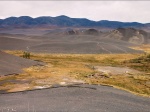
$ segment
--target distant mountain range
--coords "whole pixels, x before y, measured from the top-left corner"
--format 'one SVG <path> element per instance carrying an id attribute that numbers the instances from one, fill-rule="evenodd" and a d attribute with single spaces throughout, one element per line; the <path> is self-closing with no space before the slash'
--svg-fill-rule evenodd
<path id="1" fill-rule="evenodd" d="M 27 16 L 15 17 L 11 17 L 4 19 L 0 19 L 0 28 L 7 27 L 26 27 L 43 26 L 53 26 L 70 27 L 98 27 L 115 28 L 121 28 L 132 27 L 136 28 L 145 27 L 149 27 L 150 25 L 150 23 L 142 24 L 143 23 L 133 22 L 125 22 L 113 21 L 103 20 L 99 21 L 95 21 L 89 20 L 85 18 L 71 18 L 63 15 L 61 16 L 53 17 L 47 16 L 43 16 L 35 18 L 34 18 Z"/>

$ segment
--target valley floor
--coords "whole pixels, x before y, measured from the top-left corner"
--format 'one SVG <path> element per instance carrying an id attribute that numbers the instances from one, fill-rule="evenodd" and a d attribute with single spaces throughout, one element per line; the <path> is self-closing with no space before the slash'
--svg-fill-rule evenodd
<path id="1" fill-rule="evenodd" d="M 107 85 L 115 87 L 129 91 L 133 93 L 145 96 L 150 96 L 150 75 L 149 62 L 147 61 L 143 61 L 142 59 L 142 62 L 138 63 L 133 62 L 133 60 L 137 59 L 137 61 L 139 57 L 143 57 L 143 59 L 149 59 L 148 55 L 146 54 L 47 54 L 31 53 L 30 59 L 46 63 L 47 64 L 42 66 L 40 65 L 34 66 L 24 69 L 24 72 L 18 75 L 13 75 L 0 77 L 0 87 L 1 93 L 10 92 L 38 89 L 51 87 L 55 85 L 62 85 L 64 86 L 74 84 L 81 84 L 85 83 L 90 84 L 96 84 Z M 23 53 L 23 51 L 5 51 L 5 52 L 16 55 L 22 57 Z M 143 66 L 143 64 L 145 65 L 143 68 L 138 66 Z"/>

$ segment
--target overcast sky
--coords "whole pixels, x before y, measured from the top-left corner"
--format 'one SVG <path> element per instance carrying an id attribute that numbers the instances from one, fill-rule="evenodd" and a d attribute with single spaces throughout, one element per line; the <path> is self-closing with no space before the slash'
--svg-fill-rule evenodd
<path id="1" fill-rule="evenodd" d="M 136 21 L 134 22 L 150 23 L 150 1 L 0 1 L 0 18 L 3 19 L 7 17 L 14 16 L 18 17 L 21 16 L 29 16 L 33 17 L 44 16 L 49 16 L 56 17 L 54 16 L 65 15 L 74 18 L 87 18 L 91 20 L 97 21 L 102 20 L 123 21 L 124 22 L 131 22 Z"/>

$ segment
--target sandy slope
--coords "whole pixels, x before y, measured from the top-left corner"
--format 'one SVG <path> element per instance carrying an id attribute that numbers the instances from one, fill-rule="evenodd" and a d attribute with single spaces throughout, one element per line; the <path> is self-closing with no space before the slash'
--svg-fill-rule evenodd
<path id="1" fill-rule="evenodd" d="M 39 64 L 40 63 L 32 60 L 26 59 L 19 57 L 8 54 L 1 51 L 0 52 L 0 75 L 6 75 L 13 74 L 17 74 L 21 72 L 23 68 L 29 67 L 30 66 Z"/>
<path id="2" fill-rule="evenodd" d="M 71 35 L 66 33 L 64 29 L 58 29 L 61 31 L 57 31 L 51 32 L 46 35 L 37 35 L 39 36 L 28 35 L 28 30 L 25 35 L 21 34 L 0 34 L 0 49 L 3 50 L 26 50 L 27 46 L 28 47 L 30 51 L 34 52 L 49 53 L 69 53 L 86 54 L 95 53 L 93 54 L 109 53 L 141 53 L 141 51 L 139 51 L 133 50 L 127 47 L 132 46 L 134 46 L 135 45 L 125 41 L 107 37 L 107 34 L 103 33 L 98 34 L 100 35 L 83 34 Z M 43 30 L 43 32 L 48 32 L 47 30 Z"/>

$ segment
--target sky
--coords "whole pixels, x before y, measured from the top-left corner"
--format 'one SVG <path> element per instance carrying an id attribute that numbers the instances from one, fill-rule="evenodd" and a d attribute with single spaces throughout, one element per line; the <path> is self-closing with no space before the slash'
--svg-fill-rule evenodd
<path id="1" fill-rule="evenodd" d="M 21 16 L 30 16 L 34 18 L 36 17 L 43 16 L 49 16 L 54 17 L 62 15 L 65 15 L 74 18 L 85 18 L 96 21 L 105 20 L 116 21 L 129 22 L 133 22 L 150 23 L 150 1 L 127 1 L 121 0 L 123 1 L 113 1 L 109 0 L 105 1 L 87 1 L 81 0 L 83 1 L 78 0 L 74 1 L 58 1 L 54 0 L 50 1 L 47 0 L 43 1 L 38 1 L 40 0 L 35 1 L 31 0 L 32 1 L 12 1 L 8 0 L 10 1 L 0 1 L 0 19 L 3 19 L 12 16 L 18 17 Z"/>

